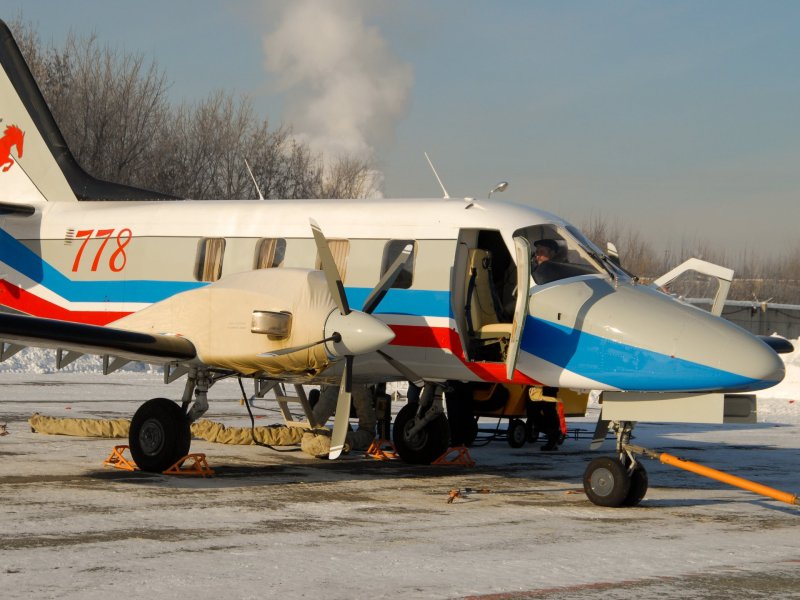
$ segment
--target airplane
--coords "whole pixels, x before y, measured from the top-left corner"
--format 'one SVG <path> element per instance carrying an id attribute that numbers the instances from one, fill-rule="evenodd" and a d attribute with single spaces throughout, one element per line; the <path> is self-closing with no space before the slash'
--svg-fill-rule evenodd
<path id="1" fill-rule="evenodd" d="M 253 379 L 256 384 L 339 384 L 329 458 L 337 458 L 344 448 L 352 382 L 410 381 L 425 385 L 418 401 L 407 403 L 396 416 L 393 437 L 402 460 L 427 465 L 448 448 L 448 426 L 441 394 L 450 382 L 520 384 L 603 391 L 617 440 L 616 456 L 610 462 L 590 463 L 585 474 L 594 504 L 613 506 L 638 504 L 648 486 L 643 466 L 626 449 L 638 412 L 650 406 L 676 407 L 665 419 L 721 418 L 727 395 L 775 386 L 784 376 L 784 364 L 769 344 L 714 314 L 692 307 L 629 274 L 570 223 L 548 212 L 508 202 L 469 198 L 328 200 L 192 201 L 98 179 L 86 173 L 74 159 L 6 24 L 0 25 L 0 307 L 0 361 L 29 346 L 54 348 L 59 369 L 84 354 L 102 356 L 105 374 L 133 360 L 164 366 L 166 383 L 187 376 L 180 403 L 161 397 L 142 403 L 132 418 L 129 441 L 133 459 L 145 471 L 161 472 L 189 452 L 191 423 L 208 410 L 208 392 L 215 382 L 230 376 Z M 541 239 L 555 240 L 559 252 L 543 269 L 531 266 L 532 246 Z"/>

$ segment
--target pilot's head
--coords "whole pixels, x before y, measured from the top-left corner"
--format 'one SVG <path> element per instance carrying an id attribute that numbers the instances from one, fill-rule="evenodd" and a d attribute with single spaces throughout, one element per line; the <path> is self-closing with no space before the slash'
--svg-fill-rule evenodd
<path id="1" fill-rule="evenodd" d="M 537 265 L 553 258 L 557 254 L 559 247 L 556 241 L 548 238 L 549 239 L 544 239 L 534 242 L 535 251 L 534 252 L 534 258 Z"/>

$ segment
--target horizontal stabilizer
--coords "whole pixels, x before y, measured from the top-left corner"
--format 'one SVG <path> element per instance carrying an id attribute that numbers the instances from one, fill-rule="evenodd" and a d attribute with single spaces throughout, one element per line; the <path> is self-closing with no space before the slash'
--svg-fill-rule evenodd
<path id="1" fill-rule="evenodd" d="M 773 349 L 777 354 L 787 354 L 794 351 L 794 345 L 788 340 L 778 336 L 756 336 Z"/>

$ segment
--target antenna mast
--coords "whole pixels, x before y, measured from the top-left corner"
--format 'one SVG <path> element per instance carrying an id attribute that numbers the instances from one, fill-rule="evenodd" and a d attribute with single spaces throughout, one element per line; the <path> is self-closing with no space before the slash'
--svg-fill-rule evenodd
<path id="1" fill-rule="evenodd" d="M 437 172 L 431 160 L 425 151 L 424 154 L 438 182 L 444 194 L 443 199 L 449 199 L 450 197 Z"/>
<path id="2" fill-rule="evenodd" d="M 264 198 L 260 189 L 258 185 L 247 160 L 245 159 L 245 163 L 248 171 L 256 189 L 258 193 L 259 199 L 260 200 L 264 200 Z"/>

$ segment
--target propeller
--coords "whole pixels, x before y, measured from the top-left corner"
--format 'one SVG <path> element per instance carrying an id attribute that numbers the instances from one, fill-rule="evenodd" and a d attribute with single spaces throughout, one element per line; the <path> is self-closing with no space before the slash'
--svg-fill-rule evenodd
<path id="1" fill-rule="evenodd" d="M 324 326 L 324 338 L 312 343 L 259 354 L 263 357 L 282 356 L 324 343 L 329 356 L 344 358 L 345 363 L 335 412 L 329 459 L 337 459 L 343 450 L 347 432 L 350 410 L 353 361 L 356 355 L 376 352 L 407 379 L 419 385 L 423 383 L 422 379 L 407 367 L 381 350 L 394 338 L 394 332 L 382 321 L 371 315 L 396 280 L 412 253 L 413 245 L 407 244 L 365 300 L 361 311 L 350 309 L 341 278 L 324 234 L 316 221 L 310 218 L 310 223 L 321 265 L 330 292 L 338 309 L 329 315 Z"/>
<path id="2" fill-rule="evenodd" d="M 345 365 L 336 406 L 329 458 L 332 460 L 338 458 L 343 450 L 348 428 L 351 400 L 352 369 L 355 355 L 375 351 L 389 343 L 394 336 L 393 332 L 381 321 L 370 315 L 394 282 L 411 253 L 412 248 L 411 244 L 407 245 L 366 299 L 362 311 L 352 311 L 349 306 L 342 281 L 326 239 L 317 222 L 311 218 L 310 222 L 321 265 L 331 293 L 339 309 L 339 315 L 332 313 L 326 322 L 325 333 L 327 338 L 333 337 L 334 333 L 340 333 L 342 338 L 338 341 L 334 340 L 332 345 L 326 341 L 326 349 L 333 355 L 344 356 Z M 332 334 L 327 333 L 333 328 Z"/>

